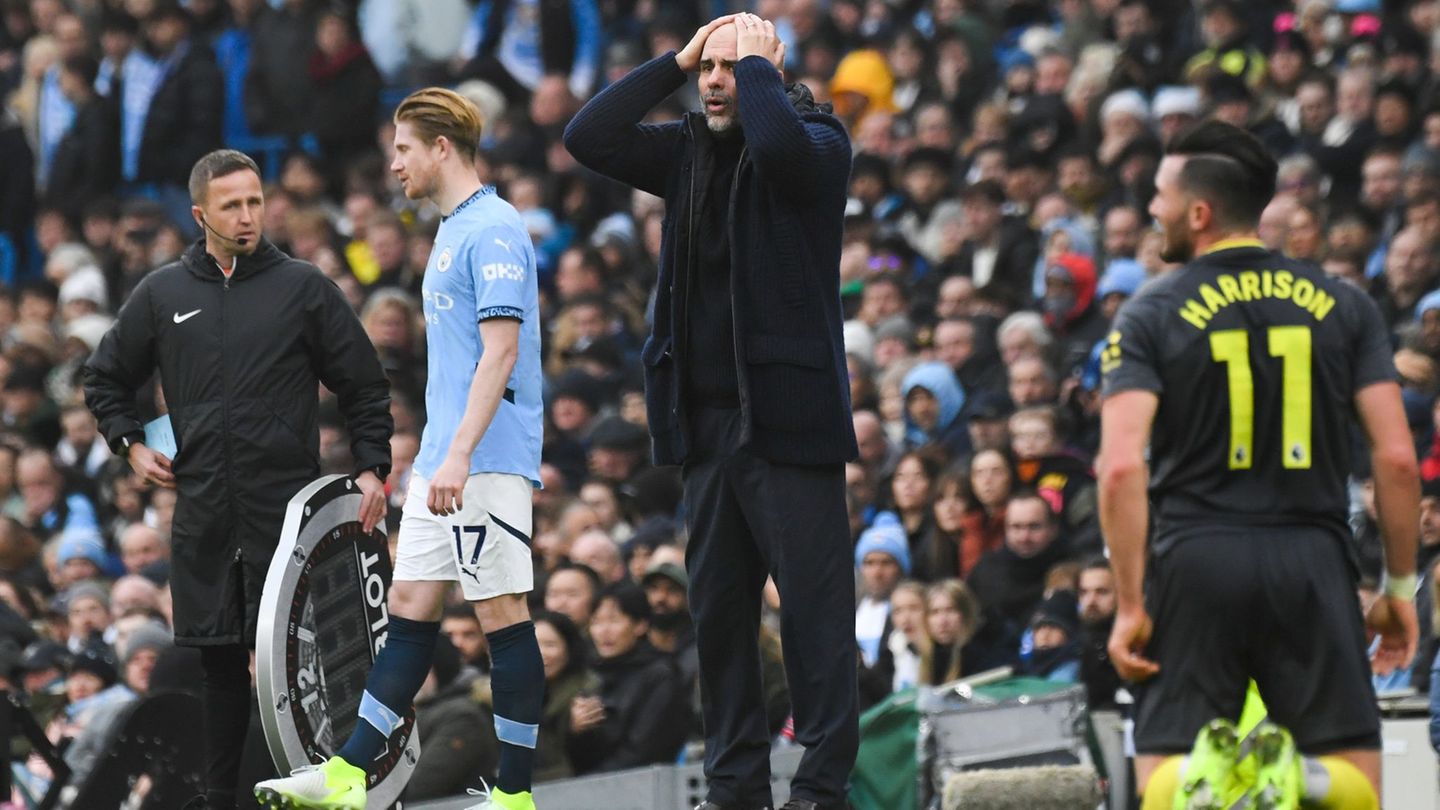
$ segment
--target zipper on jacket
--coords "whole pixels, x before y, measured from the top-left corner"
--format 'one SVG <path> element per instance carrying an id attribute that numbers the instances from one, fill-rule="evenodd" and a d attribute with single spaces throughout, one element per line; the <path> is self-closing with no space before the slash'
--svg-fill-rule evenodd
<path id="1" fill-rule="evenodd" d="M 739 309 L 737 301 L 736 244 L 734 237 L 736 197 L 740 175 L 748 147 L 742 146 L 733 177 L 729 197 L 729 207 L 727 223 L 727 237 L 731 244 L 730 258 L 730 281 L 729 290 L 732 320 L 732 342 L 735 358 L 738 394 L 741 413 L 741 435 L 739 441 L 742 446 L 749 442 L 752 432 L 748 394 L 748 380 L 741 343 L 742 330 L 739 320 Z"/>
<path id="2" fill-rule="evenodd" d="M 228 374 L 229 365 L 226 355 L 226 314 L 231 277 L 222 272 L 223 278 L 219 323 L 222 390 L 222 423 L 224 434 L 225 473 L 224 477 L 226 497 L 230 507 L 231 515 L 235 514 L 235 497 L 233 479 L 233 458 L 230 409 L 230 382 Z M 232 521 L 230 535 L 234 533 L 234 525 Z M 237 544 L 237 561 L 240 549 Z"/>

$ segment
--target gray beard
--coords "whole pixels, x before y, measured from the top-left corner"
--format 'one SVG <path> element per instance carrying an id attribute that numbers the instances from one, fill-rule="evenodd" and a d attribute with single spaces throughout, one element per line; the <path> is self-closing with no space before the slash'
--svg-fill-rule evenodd
<path id="1" fill-rule="evenodd" d="M 705 114 L 705 120 L 708 128 L 713 134 L 720 135 L 727 135 L 735 133 L 739 130 L 738 122 L 735 117 L 721 118 Z"/>

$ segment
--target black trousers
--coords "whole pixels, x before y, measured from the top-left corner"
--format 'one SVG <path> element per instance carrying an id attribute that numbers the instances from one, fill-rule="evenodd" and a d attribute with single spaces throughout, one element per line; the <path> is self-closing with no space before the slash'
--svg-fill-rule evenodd
<path id="1" fill-rule="evenodd" d="M 690 456 L 682 471 L 689 537 L 686 560 L 690 578 L 689 600 L 697 634 L 710 801 L 743 808 L 770 806 L 769 740 L 764 710 L 758 642 L 762 592 L 767 575 L 774 576 L 781 598 L 781 636 L 797 741 L 807 748 L 791 787 L 792 798 L 813 800 L 824 808 L 843 805 L 858 746 L 856 650 L 852 623 L 856 608 L 852 555 L 845 504 L 842 465 L 800 466 L 772 463 L 738 447 L 742 421 L 738 409 L 699 409 L 690 415 Z"/>
<path id="2" fill-rule="evenodd" d="M 258 807 L 250 789 L 256 782 L 277 776 L 265 740 L 249 670 L 249 650 L 247 646 L 236 644 L 198 647 L 203 676 L 201 693 L 206 746 L 205 759 L 206 809 L 214 810 L 247 810 Z"/>

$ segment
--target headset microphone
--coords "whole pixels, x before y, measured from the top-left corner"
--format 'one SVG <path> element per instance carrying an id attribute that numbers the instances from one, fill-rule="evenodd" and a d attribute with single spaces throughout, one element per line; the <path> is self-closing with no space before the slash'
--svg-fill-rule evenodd
<path id="1" fill-rule="evenodd" d="M 201 223 L 207 230 L 218 238 L 232 243 L 241 247 L 247 247 L 250 240 L 246 237 L 235 238 L 227 236 L 220 233 L 210 226 L 204 214 L 201 214 L 200 219 Z"/>

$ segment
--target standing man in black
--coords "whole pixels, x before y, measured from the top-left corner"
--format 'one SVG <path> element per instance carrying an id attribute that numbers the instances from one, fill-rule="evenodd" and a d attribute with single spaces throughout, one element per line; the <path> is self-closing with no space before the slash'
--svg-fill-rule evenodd
<path id="1" fill-rule="evenodd" d="M 207 233 L 178 260 L 144 277 L 85 367 L 85 398 L 111 448 L 151 485 L 178 489 L 172 532 L 172 581 L 176 643 L 200 648 L 204 680 L 208 809 L 234 809 L 240 761 L 249 722 L 252 694 L 248 666 L 263 585 L 290 497 L 319 475 L 318 390 L 322 383 L 335 394 L 350 435 L 356 484 L 363 495 L 359 518 L 366 532 L 382 522 L 386 511 L 383 483 L 390 470 L 389 387 L 375 350 L 339 289 L 311 265 L 289 257 L 261 236 L 264 203 L 258 166 L 242 152 L 221 149 L 198 160 L 188 181 L 195 220 Z M 135 391 L 158 369 L 178 448 L 173 460 L 148 447 L 135 402 Z"/>
<path id="2" fill-rule="evenodd" d="M 1257 237 L 1259 216 L 1276 189 L 1276 163 L 1256 137 L 1232 125 L 1212 120 L 1174 138 L 1159 168 L 1150 212 L 1163 231 L 1162 259 L 1187 264 L 1150 285 L 1122 308 L 1102 356 L 1104 396 L 1099 474 L 1100 516 L 1114 571 L 1117 611 L 1108 651 L 1120 675 L 1138 683 L 1134 734 L 1137 780 L 1148 807 L 1171 807 L 1173 794 L 1225 793 L 1234 774 L 1236 721 L 1252 679 L 1275 724 L 1256 733 L 1258 761 L 1253 798 L 1265 807 L 1297 807 L 1307 786 L 1329 793 L 1303 797 L 1333 807 L 1379 806 L 1380 730 L 1347 523 L 1351 425 L 1356 416 L 1368 440 L 1389 577 L 1368 620 L 1380 639 L 1373 665 L 1378 672 L 1408 665 L 1416 649 L 1415 575 L 1419 493 L 1418 471 L 1385 327 L 1375 305 L 1357 289 L 1326 277 L 1316 266 L 1267 250 Z M 1202 731 L 1214 754 L 1181 759 Z M 1303 767 L 1326 772 L 1323 780 L 1304 780 Z M 1303 766 L 1296 752 L 1319 759 Z"/>
<path id="3" fill-rule="evenodd" d="M 653 332 L 643 349 L 649 422 L 657 464 L 682 464 L 689 529 L 690 604 L 698 635 L 709 791 L 704 810 L 753 810 L 770 806 L 768 743 L 757 641 L 762 589 L 769 573 L 781 592 L 784 657 L 793 697 L 796 738 L 807 750 L 792 784 L 789 810 L 841 809 L 858 744 L 853 620 L 855 601 L 842 463 L 857 456 L 843 355 L 838 262 L 851 150 L 841 122 L 816 104 L 806 87 L 782 82 L 783 49 L 772 24 L 750 14 L 724 16 L 701 28 L 685 48 L 643 64 L 591 100 L 568 125 L 564 143 L 584 166 L 667 200 Z M 703 111 L 663 125 L 641 123 L 647 114 L 698 70 Z"/>
<path id="4" fill-rule="evenodd" d="M 1116 693 L 1122 684 L 1116 671 L 1109 658 L 1108 645 L 1116 610 L 1114 578 L 1109 561 L 1102 557 L 1098 557 L 1084 564 L 1079 574 L 1078 587 L 1081 651 L 1081 680 L 1087 688 L 1087 708 L 1092 711 L 1117 709 Z"/>

